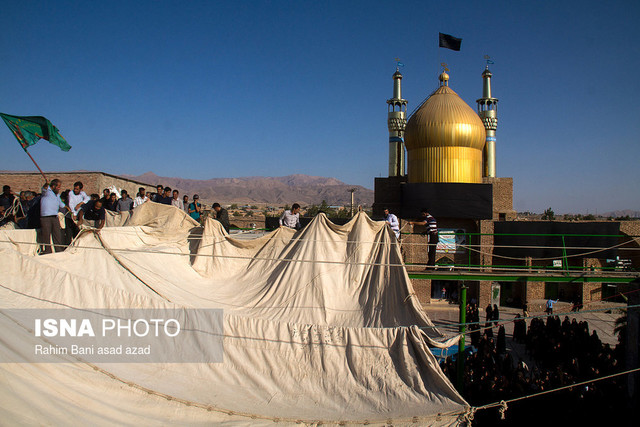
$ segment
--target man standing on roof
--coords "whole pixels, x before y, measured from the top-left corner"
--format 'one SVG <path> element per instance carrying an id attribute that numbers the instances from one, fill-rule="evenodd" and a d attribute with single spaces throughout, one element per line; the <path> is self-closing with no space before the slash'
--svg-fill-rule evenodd
<path id="1" fill-rule="evenodd" d="M 155 196 L 153 197 L 152 201 L 158 203 L 160 203 L 163 197 L 164 188 L 163 185 L 159 184 L 156 187 L 157 191 Z"/>
<path id="2" fill-rule="evenodd" d="M 110 198 L 110 190 L 107 188 L 106 187 L 103 191 L 103 196 L 101 199 L 104 207 L 105 204 L 106 205 Z"/>
<path id="3" fill-rule="evenodd" d="M 194 220 L 199 221 L 201 216 L 202 206 L 199 202 L 199 197 L 197 194 L 193 196 L 193 202 L 189 204 L 188 209 L 188 213 Z"/>
<path id="4" fill-rule="evenodd" d="M 3 207 L 5 211 L 9 210 L 12 206 L 15 198 L 16 197 L 11 190 L 10 186 L 8 185 L 4 185 L 2 194 L 0 196 L 0 205 L 3 206 Z"/>
<path id="5" fill-rule="evenodd" d="M 400 232 L 399 221 L 396 215 L 390 213 L 389 209 L 385 208 L 384 210 L 385 220 L 389 225 L 394 233 L 397 239 L 401 238 L 400 237 Z"/>
<path id="6" fill-rule="evenodd" d="M 68 199 L 68 205 L 73 214 L 74 219 L 77 217 L 78 213 L 82 206 L 90 201 L 90 197 L 83 191 L 83 183 L 79 181 L 74 183 L 73 190 L 72 192 L 69 192 Z"/>
<path id="7" fill-rule="evenodd" d="M 421 211 L 421 218 L 416 221 L 410 221 L 410 225 L 422 225 L 426 227 L 426 233 L 428 240 L 428 256 L 427 269 L 433 269 L 435 266 L 436 250 L 437 244 L 439 241 L 437 223 L 434 217 L 428 213 L 428 209 L 424 207 Z"/>
<path id="8" fill-rule="evenodd" d="M 148 197 L 145 195 L 146 191 L 144 187 L 140 187 L 139 190 L 138 194 L 134 200 L 134 209 L 139 206 L 148 201 Z"/>
<path id="9" fill-rule="evenodd" d="M 68 193 L 68 206 L 71 211 L 70 215 L 73 220 L 77 219 L 79 212 L 85 204 L 91 200 L 89 196 L 83 191 L 83 184 L 80 180 L 74 183 L 73 190 Z M 75 222 L 69 220 L 65 222 L 70 229 L 71 229 L 72 237 L 75 238 L 79 232 L 79 229 Z"/>
<path id="10" fill-rule="evenodd" d="M 134 207 L 134 203 L 132 199 L 128 196 L 128 192 L 126 190 L 122 190 L 121 193 L 122 197 L 118 200 L 116 207 L 116 211 L 119 212 L 128 212 L 132 211 Z"/>
<path id="11" fill-rule="evenodd" d="M 179 198 L 179 191 L 177 190 L 173 190 L 171 204 L 181 210 L 184 210 L 184 206 L 183 202 L 184 201 Z"/>
<path id="12" fill-rule="evenodd" d="M 279 222 L 280 226 L 285 226 L 290 228 L 299 229 L 301 228 L 301 225 L 299 217 L 300 206 L 298 203 L 294 203 L 291 208 L 291 210 L 285 210 L 280 218 Z"/>
<path id="13" fill-rule="evenodd" d="M 189 199 L 188 195 L 183 195 L 183 204 L 184 210 L 187 214 L 188 212 L 189 203 Z"/>
<path id="14" fill-rule="evenodd" d="M 227 232 L 228 234 L 230 230 L 230 224 L 228 212 L 226 209 L 222 208 L 220 204 L 216 202 L 212 206 L 213 209 L 216 213 L 216 218 L 223 226 Z"/>
<path id="15" fill-rule="evenodd" d="M 53 241 L 55 252 L 60 252 L 64 250 L 63 243 L 63 235 L 58 216 L 58 212 L 66 207 L 60 198 L 60 193 L 62 186 L 60 179 L 53 179 L 50 184 L 45 183 L 42 189 L 42 195 L 40 201 L 41 244 L 44 244 L 44 254 L 52 253 L 51 238 Z"/>
<path id="16" fill-rule="evenodd" d="M 158 201 L 157 202 L 162 204 L 171 205 L 172 203 L 172 195 L 171 197 L 172 189 L 169 187 L 164 187 L 164 192 L 161 198 L 156 200 Z"/>

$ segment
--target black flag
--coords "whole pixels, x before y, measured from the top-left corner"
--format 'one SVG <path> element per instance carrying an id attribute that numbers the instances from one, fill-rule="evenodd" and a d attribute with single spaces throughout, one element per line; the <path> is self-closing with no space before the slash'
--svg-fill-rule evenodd
<path id="1" fill-rule="evenodd" d="M 456 51 L 460 51 L 462 38 L 457 38 L 447 34 L 439 33 L 439 47 L 443 48 L 447 48 Z"/>

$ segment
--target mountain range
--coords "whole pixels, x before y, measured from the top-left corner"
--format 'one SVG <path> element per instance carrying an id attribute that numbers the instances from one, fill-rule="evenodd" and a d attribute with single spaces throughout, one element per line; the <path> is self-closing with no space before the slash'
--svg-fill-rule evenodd
<path id="1" fill-rule="evenodd" d="M 211 202 L 247 204 L 260 203 L 280 205 L 298 203 L 302 205 L 320 204 L 324 200 L 330 205 L 348 205 L 351 201 L 350 189 L 355 189 L 353 202 L 357 205 L 365 205 L 370 206 L 373 202 L 374 191 L 361 186 L 347 184 L 334 178 L 313 176 L 298 174 L 279 177 L 251 177 L 229 178 L 214 178 L 206 180 L 187 179 L 178 177 L 165 177 L 159 176 L 152 172 L 148 172 L 141 175 L 120 175 L 138 181 L 153 184 L 160 184 L 179 190 L 181 195 L 187 194 L 191 198 L 194 194 L 198 194 L 202 200 Z"/>

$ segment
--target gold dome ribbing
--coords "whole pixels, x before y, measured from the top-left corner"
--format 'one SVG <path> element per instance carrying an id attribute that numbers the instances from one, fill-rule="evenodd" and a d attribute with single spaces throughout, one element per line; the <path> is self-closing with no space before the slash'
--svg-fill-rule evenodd
<path id="1" fill-rule="evenodd" d="M 448 182 L 481 183 L 483 166 L 482 156 L 485 143 L 485 128 L 477 113 L 470 107 L 447 85 L 449 76 L 443 72 L 440 76 L 441 85 L 421 106 L 412 116 L 406 125 L 405 138 L 408 161 L 408 179 L 410 183 L 429 182 Z"/>

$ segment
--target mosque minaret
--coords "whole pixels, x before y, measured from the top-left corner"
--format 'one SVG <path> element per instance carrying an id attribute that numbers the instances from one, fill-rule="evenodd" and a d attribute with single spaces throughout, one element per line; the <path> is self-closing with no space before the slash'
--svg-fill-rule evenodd
<path id="1" fill-rule="evenodd" d="M 483 155 L 483 176 L 488 177 L 496 177 L 496 132 L 498 119 L 497 118 L 497 107 L 498 99 L 492 97 L 491 92 L 491 80 L 492 74 L 487 66 L 482 74 L 483 80 L 483 97 L 477 100 L 478 114 L 484 125 L 486 132 L 486 142 Z"/>
<path id="2" fill-rule="evenodd" d="M 393 94 L 393 98 L 387 100 L 388 108 L 389 151 L 389 177 L 403 176 L 405 173 L 405 158 L 404 133 L 406 124 L 407 100 L 402 99 L 401 81 L 403 77 L 398 68 L 392 77 L 394 82 Z"/>

